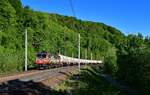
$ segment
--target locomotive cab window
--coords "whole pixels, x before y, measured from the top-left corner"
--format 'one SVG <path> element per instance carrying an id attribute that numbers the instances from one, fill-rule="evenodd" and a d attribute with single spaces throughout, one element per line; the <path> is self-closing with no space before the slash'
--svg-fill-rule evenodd
<path id="1" fill-rule="evenodd" d="M 42 53 L 38 53 L 37 56 L 39 58 L 46 58 L 46 54 Z"/>

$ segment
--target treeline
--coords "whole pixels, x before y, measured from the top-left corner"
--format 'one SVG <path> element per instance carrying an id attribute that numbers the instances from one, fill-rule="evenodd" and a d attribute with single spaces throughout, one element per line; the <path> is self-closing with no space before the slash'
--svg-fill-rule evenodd
<path id="1" fill-rule="evenodd" d="M 2 14 L 0 18 L 1 34 L 0 39 L 1 37 L 1 45 L 0 49 L 1 53 L 1 67 L 3 67 L 4 68 L 0 70 L 1 72 L 17 70 L 16 69 L 17 66 L 21 71 L 23 69 L 24 57 L 24 43 L 25 29 L 29 30 L 28 31 L 28 55 L 29 67 L 32 66 L 35 60 L 35 54 L 40 51 L 47 51 L 53 54 L 55 54 L 59 51 L 63 54 L 69 56 L 77 57 L 78 53 L 78 34 L 80 31 L 81 37 L 81 58 L 85 58 L 87 56 L 88 60 L 89 59 L 91 58 L 91 52 L 92 54 L 92 58 L 95 59 L 100 59 L 105 60 L 103 59 L 113 56 L 115 61 L 116 59 L 116 50 L 115 46 L 105 39 L 104 39 L 103 35 L 107 35 L 105 34 L 107 31 L 110 36 L 112 34 L 108 32 L 110 27 L 113 31 L 113 28 L 111 27 L 104 24 L 90 22 L 78 20 L 76 18 L 72 17 L 67 17 L 55 14 L 50 14 L 42 12 L 34 11 L 27 6 L 25 7 L 22 6 L 20 0 L 17 0 L 13 2 L 12 0 L 1 0 L 0 3 L 1 14 Z M 18 58 L 14 58 L 15 55 Z M 7 71 L 6 68 L 10 68 Z M 114 31 L 116 31 L 115 28 Z M 13 67 L 11 66 L 14 65 Z"/>
<path id="2" fill-rule="evenodd" d="M 144 37 L 140 34 L 136 35 L 130 35 L 126 36 L 117 29 L 102 23 L 88 21 L 84 21 L 77 19 L 73 17 L 64 16 L 56 14 L 51 14 L 43 12 L 35 11 L 31 9 L 27 6 L 23 7 L 20 0 L 1 0 L 0 3 L 0 73 L 22 71 L 24 66 L 24 48 L 25 44 L 24 43 L 25 29 L 29 30 L 28 31 L 28 62 L 29 67 L 34 67 L 35 56 L 37 52 L 42 51 L 47 51 L 55 55 L 59 51 L 63 54 L 69 56 L 77 57 L 78 53 L 78 33 L 82 34 L 81 35 L 81 58 L 86 58 L 90 59 L 92 54 L 93 59 L 98 59 L 104 60 L 105 64 L 105 72 L 113 75 L 116 79 L 121 80 L 129 85 L 144 95 L 150 95 L 150 63 L 149 59 L 150 55 L 150 37 Z"/>

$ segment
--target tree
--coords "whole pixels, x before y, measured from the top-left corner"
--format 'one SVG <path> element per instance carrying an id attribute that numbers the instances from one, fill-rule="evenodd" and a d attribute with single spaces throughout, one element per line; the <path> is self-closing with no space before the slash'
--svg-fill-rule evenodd
<path id="1" fill-rule="evenodd" d="M 9 4 L 8 0 L 1 0 L 0 3 L 0 15 L 1 13 L 0 18 L 0 28 L 2 31 L 7 28 L 13 26 L 17 25 L 16 24 L 16 12 L 14 8 Z"/>
<path id="2" fill-rule="evenodd" d="M 17 13 L 18 17 L 22 16 L 23 8 L 22 4 L 20 0 L 8 0 L 12 7 L 16 10 L 16 15 Z"/>

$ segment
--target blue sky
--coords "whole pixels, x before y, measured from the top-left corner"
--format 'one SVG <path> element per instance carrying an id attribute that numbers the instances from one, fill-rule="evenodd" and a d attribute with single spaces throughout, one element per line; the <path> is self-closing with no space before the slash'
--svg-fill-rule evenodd
<path id="1" fill-rule="evenodd" d="M 150 0 L 72 0 L 76 14 L 77 18 L 84 20 L 86 20 L 98 22 L 102 22 L 108 25 L 114 26 L 115 27 L 122 31 L 123 33 L 128 34 L 136 34 L 140 32 L 141 33 L 145 36 L 150 36 Z M 69 2 L 69 0 L 22 0 L 23 5 L 29 5 L 30 7 L 31 8 L 35 10 L 47 12 L 52 13 L 56 13 L 64 15 L 72 16 L 73 14 L 70 7 Z"/>

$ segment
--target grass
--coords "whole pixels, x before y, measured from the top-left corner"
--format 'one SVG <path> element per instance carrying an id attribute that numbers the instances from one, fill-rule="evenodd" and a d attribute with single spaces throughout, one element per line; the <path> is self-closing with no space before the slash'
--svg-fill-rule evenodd
<path id="1" fill-rule="evenodd" d="M 86 68 L 81 70 L 81 74 L 80 75 L 76 74 L 71 76 L 67 81 L 65 81 L 61 84 L 60 85 L 57 90 L 69 92 L 67 93 L 71 93 L 71 95 L 126 95 L 120 91 L 117 87 L 115 87 L 106 81 L 100 76 L 101 72 L 100 72 L 99 68 L 88 67 Z"/>

